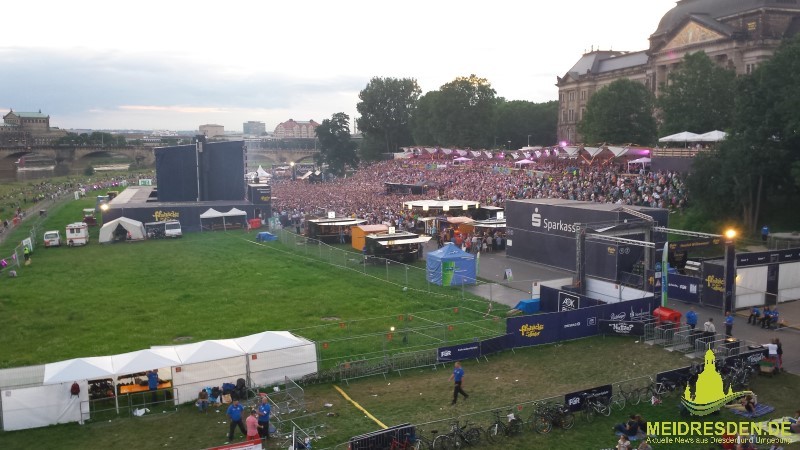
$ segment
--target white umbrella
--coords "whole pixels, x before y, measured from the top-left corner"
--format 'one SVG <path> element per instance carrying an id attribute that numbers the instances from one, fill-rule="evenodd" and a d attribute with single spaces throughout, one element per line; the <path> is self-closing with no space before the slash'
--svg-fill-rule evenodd
<path id="1" fill-rule="evenodd" d="M 686 131 L 679 133 L 660 138 L 658 142 L 695 142 L 700 135 Z"/>
<path id="2" fill-rule="evenodd" d="M 717 142 L 725 139 L 727 134 L 727 133 L 717 130 L 713 130 L 715 131 L 708 132 L 697 136 L 696 140 L 702 142 Z"/>

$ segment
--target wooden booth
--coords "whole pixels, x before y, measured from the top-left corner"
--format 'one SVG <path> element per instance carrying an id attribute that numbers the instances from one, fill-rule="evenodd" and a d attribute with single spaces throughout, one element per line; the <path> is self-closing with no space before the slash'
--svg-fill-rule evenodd
<path id="1" fill-rule="evenodd" d="M 351 238 L 350 234 L 352 226 L 366 223 L 366 220 L 349 218 L 332 218 L 312 219 L 306 220 L 307 234 L 307 238 L 318 240 L 327 244 L 342 244 L 351 242 Z"/>
<path id="2" fill-rule="evenodd" d="M 366 254 L 370 256 L 389 259 L 400 262 L 406 262 L 410 263 L 418 259 L 421 255 L 420 247 L 431 239 L 431 236 L 421 235 L 414 233 L 406 232 L 402 232 L 370 234 L 365 237 Z"/>
<path id="3" fill-rule="evenodd" d="M 364 249 L 366 242 L 366 236 L 369 234 L 375 234 L 388 232 L 389 228 L 386 224 L 378 224 L 374 225 L 362 225 L 352 226 L 351 229 L 352 247 L 360 252 Z"/>

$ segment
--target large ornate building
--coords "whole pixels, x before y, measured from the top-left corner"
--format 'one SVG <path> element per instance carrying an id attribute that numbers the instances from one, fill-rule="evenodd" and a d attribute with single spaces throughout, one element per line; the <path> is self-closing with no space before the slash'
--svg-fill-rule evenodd
<path id="1" fill-rule="evenodd" d="M 3 116 L 3 122 L 0 126 L 0 145 L 5 146 L 19 146 L 28 147 L 38 145 L 48 145 L 57 140 L 67 135 L 67 131 L 50 127 L 50 116 L 42 113 L 40 109 L 38 112 L 16 112 L 10 109 L 10 112 Z"/>
<path id="2" fill-rule="evenodd" d="M 800 29 L 800 0 L 680 0 L 661 20 L 656 30 L 649 38 L 650 48 L 644 51 L 630 52 L 597 50 L 584 54 L 563 77 L 556 77 L 559 95 L 558 140 L 577 144 L 582 140 L 576 129 L 578 122 L 583 118 L 588 100 L 596 91 L 620 78 L 626 78 L 643 83 L 657 96 L 671 73 L 678 68 L 687 53 L 704 52 L 719 65 L 733 69 L 738 74 L 750 73 L 760 64 L 770 58 L 782 41 L 795 35 Z"/>

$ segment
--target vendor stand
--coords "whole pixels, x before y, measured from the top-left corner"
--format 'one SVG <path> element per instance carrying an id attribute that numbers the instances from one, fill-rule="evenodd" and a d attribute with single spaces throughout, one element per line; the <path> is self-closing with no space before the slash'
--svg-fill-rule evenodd
<path id="1" fill-rule="evenodd" d="M 389 233 L 373 234 L 367 235 L 365 239 L 366 255 L 380 258 L 384 258 L 400 262 L 412 263 L 421 257 L 420 247 L 431 239 L 431 236 L 421 235 L 415 233 L 405 232 Z"/>
<path id="2" fill-rule="evenodd" d="M 350 231 L 350 227 L 368 222 L 362 219 L 344 218 L 326 218 L 324 219 L 310 219 L 306 221 L 307 233 L 308 238 L 320 241 L 327 244 L 342 244 L 351 242 Z"/>

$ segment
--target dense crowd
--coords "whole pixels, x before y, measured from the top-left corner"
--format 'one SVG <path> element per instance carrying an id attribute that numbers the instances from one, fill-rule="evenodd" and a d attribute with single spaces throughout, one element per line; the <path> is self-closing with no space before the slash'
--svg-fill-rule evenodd
<path id="1" fill-rule="evenodd" d="M 683 178 L 677 172 L 651 172 L 641 169 L 629 174 L 626 164 L 609 160 L 597 161 L 557 160 L 523 169 L 515 168 L 511 162 L 475 161 L 462 165 L 449 163 L 412 160 L 390 160 L 363 166 L 354 175 L 325 183 L 313 184 L 300 180 L 273 180 L 273 209 L 282 214 L 310 215 L 323 216 L 330 211 L 335 211 L 337 217 L 355 217 L 365 219 L 370 223 L 399 222 L 412 220 L 411 212 L 401 209 L 404 201 L 438 198 L 477 201 L 484 205 L 503 207 L 506 200 L 552 198 L 676 209 L 686 207 L 687 194 Z M 386 182 L 408 184 L 425 184 L 430 187 L 425 195 L 389 194 L 385 186 Z"/>

